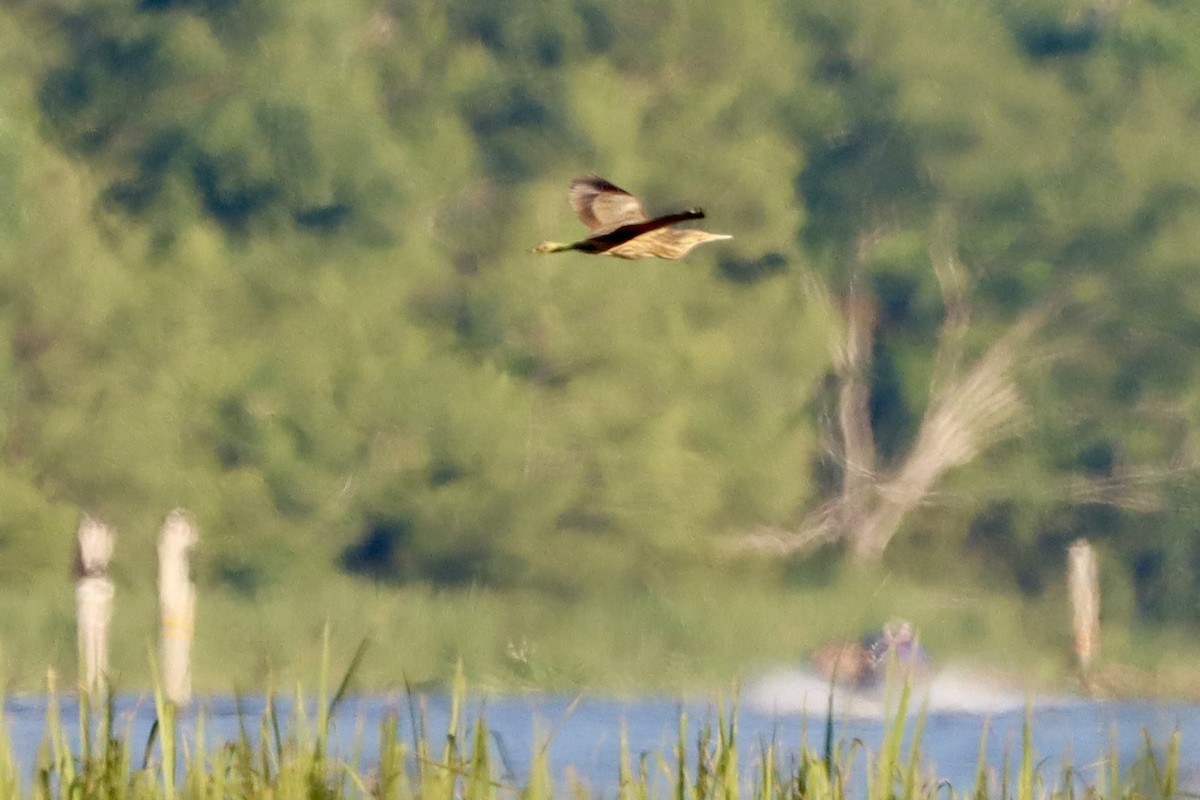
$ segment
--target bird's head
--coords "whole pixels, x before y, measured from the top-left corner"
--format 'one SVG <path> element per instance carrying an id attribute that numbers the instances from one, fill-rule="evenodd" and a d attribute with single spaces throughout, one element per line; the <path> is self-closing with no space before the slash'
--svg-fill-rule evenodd
<path id="1" fill-rule="evenodd" d="M 560 252 L 571 249 L 570 245 L 554 242 L 544 242 L 532 248 L 530 252 L 535 254 L 542 253 L 551 253 Z"/>

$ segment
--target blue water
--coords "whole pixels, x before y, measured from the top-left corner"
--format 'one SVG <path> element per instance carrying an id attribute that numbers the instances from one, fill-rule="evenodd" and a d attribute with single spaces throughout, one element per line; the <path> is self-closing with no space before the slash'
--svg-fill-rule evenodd
<path id="1" fill-rule="evenodd" d="M 947 780 L 961 792 L 974 786 L 981 735 L 987 728 L 987 760 L 998 772 L 1007 752 L 1014 766 L 1019 761 L 1025 710 L 1032 715 L 1032 746 L 1046 779 L 1056 780 L 1064 763 L 1073 763 L 1082 783 L 1096 782 L 1114 751 L 1126 769 L 1144 753 L 1147 733 L 1162 752 L 1174 731 L 1181 732 L 1181 784 L 1192 791 L 1200 787 L 1200 705 L 1142 701 L 1098 702 L 1070 696 L 1036 696 L 1005 690 L 965 676 L 944 675 L 916 692 L 913 709 L 925 708 L 926 719 L 921 751 L 930 776 Z M 621 730 L 625 729 L 635 759 L 645 752 L 648 766 L 665 794 L 673 762 L 664 765 L 659 756 L 673 758 L 681 711 L 686 712 L 692 760 L 698 733 L 705 722 L 716 724 L 719 703 L 713 699 L 579 697 L 536 693 L 471 697 L 466 704 L 468 726 L 483 713 L 501 757 L 498 769 L 506 780 L 522 782 L 533 753 L 546 742 L 555 781 L 580 780 L 603 797 L 615 796 Z M 772 741 L 786 753 L 797 753 L 803 741 L 820 753 L 829 691 L 822 680 L 798 671 L 783 671 L 752 682 L 739 693 L 737 720 L 742 772 L 751 777 L 763 743 Z M 333 734 L 338 751 L 349 755 L 358 739 L 367 761 L 378 746 L 381 722 L 395 717 L 401 737 L 412 737 L 413 719 L 407 698 L 364 695 L 347 699 L 335 716 Z M 874 753 L 883 739 L 888 700 L 881 694 L 835 696 L 835 739 L 848 742 L 859 738 Z M 37 748 L 43 737 L 47 700 L 37 696 L 10 698 L 5 705 L 6 718 L 22 772 L 30 776 Z M 199 709 L 205 714 L 207 747 L 238 737 L 238 703 L 228 697 L 200 698 L 181 718 L 181 732 L 189 736 Z M 118 729 L 140 748 L 155 718 L 152 699 L 124 694 L 115 699 Z M 439 742 L 448 724 L 450 705 L 447 695 L 434 693 L 415 697 L 430 742 Z M 251 735 L 256 735 L 264 700 L 250 697 L 239 702 Z M 73 697 L 60 700 L 60 712 L 67 731 L 77 731 L 78 707 Z M 281 700 L 280 714 L 291 715 L 290 706 Z"/>

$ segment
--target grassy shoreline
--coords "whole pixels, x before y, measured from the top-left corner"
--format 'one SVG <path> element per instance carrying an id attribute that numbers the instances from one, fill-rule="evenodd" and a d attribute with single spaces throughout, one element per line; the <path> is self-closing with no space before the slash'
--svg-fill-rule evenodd
<path id="1" fill-rule="evenodd" d="M 0 725 L 0 798 L 136 798 L 171 800 L 178 798 L 349 798 L 511 800 L 610 797 L 570 770 L 555 775 L 548 753 L 554 735 L 535 738 L 527 766 L 512 772 L 500 740 L 493 740 L 485 713 L 472 717 L 466 710 L 469 689 L 461 668 L 455 669 L 446 728 L 434 730 L 410 694 L 411 725 L 402 725 L 398 714 L 380 719 L 378 743 L 364 749 L 361 725 L 349 750 L 334 746 L 332 722 L 355 669 L 354 662 L 335 690 L 331 690 L 329 639 L 325 637 L 315 696 L 297 687 L 291 713 L 280 714 L 278 698 L 269 693 L 260 716 L 238 712 L 238 735 L 221 743 L 211 738 L 203 711 L 179 723 L 174 708 L 155 691 L 156 720 L 145 742 L 133 740 L 132 728 L 123 728 L 112 705 L 82 695 L 78 729 L 65 728 L 51 677 L 43 738 L 29 776 L 22 775 L 7 724 Z M 815 733 L 805 732 L 797 748 L 773 737 L 745 746 L 741 742 L 735 710 L 719 703 L 715 717 L 695 724 L 680 710 L 675 745 L 634 755 L 626 730 L 619 731 L 619 756 L 614 783 L 616 800 L 667 798 L 701 800 L 927 800 L 968 797 L 978 800 L 1072 800 L 1079 795 L 1093 800 L 1194 797 L 1179 781 L 1192 779 L 1180 765 L 1180 735 L 1177 731 L 1164 743 L 1149 739 L 1132 763 L 1123 761 L 1115 745 L 1098 763 L 1088 764 L 1089 780 L 1067 760 L 1058 772 L 1047 770 L 1032 749 L 1033 716 L 1027 711 L 1017 752 L 1006 752 L 1000 765 L 987 761 L 987 728 L 981 734 L 973 786 L 952 786 L 923 757 L 924 713 L 911 717 L 909 688 L 903 686 L 883 727 L 882 741 L 873 749 L 862 741 L 836 737 L 831 717 Z"/>
<path id="2" fill-rule="evenodd" d="M 395 690 L 408 684 L 447 684 L 460 657 L 474 684 L 490 689 L 598 690 L 614 693 L 716 691 L 775 668 L 804 666 L 813 649 L 832 639 L 858 635 L 897 615 L 913 621 L 937 665 L 953 664 L 990 674 L 1026 690 L 1081 689 L 1071 666 L 1065 604 L 1052 595 L 1033 601 L 978 591 L 927 587 L 893 577 L 849 576 L 825 586 L 782 588 L 752 581 L 674 583 L 661 588 L 589 594 L 566 600 L 534 592 L 473 588 L 451 591 L 422 587 L 379 587 L 343 578 L 329 580 L 307 592 L 282 587 L 252 599 L 200 588 L 192 678 L 198 693 L 259 690 L 268 684 L 310 679 L 319 660 L 324 625 L 331 623 L 334 652 L 351 652 L 365 639 L 371 650 L 356 680 L 363 689 Z M 1102 657 L 1091 688 L 1099 694 L 1200 697 L 1200 647 L 1174 630 L 1137 627 L 1112 614 L 1105 618 Z M 0 592 L 0 661 L 9 691 L 35 691 L 42 685 L 47 665 L 65 677 L 76 675 L 74 601 L 66 592 L 47 596 L 4 590 Z M 157 605 L 148 587 L 119 588 L 112 632 L 111 673 L 115 685 L 133 690 L 153 685 L 146 654 L 156 644 Z"/>

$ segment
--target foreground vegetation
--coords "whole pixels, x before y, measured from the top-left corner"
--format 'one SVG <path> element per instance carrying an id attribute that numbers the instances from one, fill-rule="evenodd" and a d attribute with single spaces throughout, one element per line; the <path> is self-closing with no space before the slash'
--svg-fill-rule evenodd
<path id="1" fill-rule="evenodd" d="M 298 688 L 292 714 L 285 719 L 269 695 L 260 719 L 240 718 L 238 737 L 225 743 L 209 741 L 202 712 L 191 731 L 178 729 L 173 708 L 156 695 L 157 722 L 146 742 L 133 742 L 110 706 L 91 707 L 83 696 L 78 731 L 64 730 L 52 681 L 44 737 L 31 775 L 20 775 L 4 725 L 0 725 L 0 797 L 45 799 L 142 798 L 149 800 L 245 798 L 393 798 L 397 800 L 447 798 L 546 800 L 558 797 L 613 797 L 576 776 L 552 775 L 548 753 L 552 739 L 537 742 L 526 773 L 515 777 L 502 747 L 493 742 L 485 715 L 475 718 L 468 729 L 464 707 L 466 693 L 461 668 L 454 683 L 447 731 L 431 731 L 410 692 L 408 735 L 395 714 L 381 719 L 378 752 L 363 751 L 361 732 L 351 742 L 334 745 L 330 725 L 339 703 L 345 698 L 353 666 L 335 690 L 323 689 L 310 706 Z M 876 751 L 859 742 L 835 741 L 831 719 L 820 742 L 803 741 L 799 752 L 773 738 L 747 750 L 739 741 L 735 715 L 723 710 L 698 726 L 681 713 L 674 752 L 634 754 L 622 730 L 618 774 L 613 776 L 617 800 L 669 798 L 700 800 L 933 800 L 937 798 L 1024 800 L 1088 798 L 1092 800 L 1161 800 L 1193 796 L 1180 789 L 1179 733 L 1159 749 L 1147 738 L 1141 758 L 1123 769 L 1116 753 L 1078 773 L 1068 761 L 1058 773 L 1047 774 L 1031 746 L 1031 721 L 1027 715 L 1020 751 L 996 765 L 985 762 L 986 729 L 983 734 L 974 786 L 948 786 L 922 761 L 923 714 L 911 725 L 907 687 L 903 688 Z M 321 686 L 330 687 L 326 646 Z"/>

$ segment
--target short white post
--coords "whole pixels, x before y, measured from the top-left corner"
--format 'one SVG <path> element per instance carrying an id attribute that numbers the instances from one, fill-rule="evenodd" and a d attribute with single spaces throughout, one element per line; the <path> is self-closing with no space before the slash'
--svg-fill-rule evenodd
<path id="1" fill-rule="evenodd" d="M 187 705 L 191 700 L 190 655 L 194 626 L 195 600 L 195 585 L 190 581 L 189 562 L 190 552 L 198 540 L 198 534 L 192 521 L 185 511 L 176 508 L 168 516 L 161 530 L 158 544 L 159 566 L 158 586 L 160 608 L 162 675 L 164 692 L 168 701 L 178 707 Z"/>
<path id="2" fill-rule="evenodd" d="M 79 684 L 82 692 L 99 693 L 105 690 L 108 670 L 108 641 L 115 589 L 108 575 L 108 564 L 114 548 L 115 535 L 112 529 L 97 519 L 85 514 L 78 527 L 75 566 L 77 617 L 77 639 L 80 664 Z"/>
<path id="3" fill-rule="evenodd" d="M 1068 547 L 1068 589 L 1071 608 L 1074 651 L 1081 674 L 1086 678 L 1099 651 L 1100 645 L 1100 592 L 1097 561 L 1094 549 L 1086 539 L 1079 538 Z"/>

